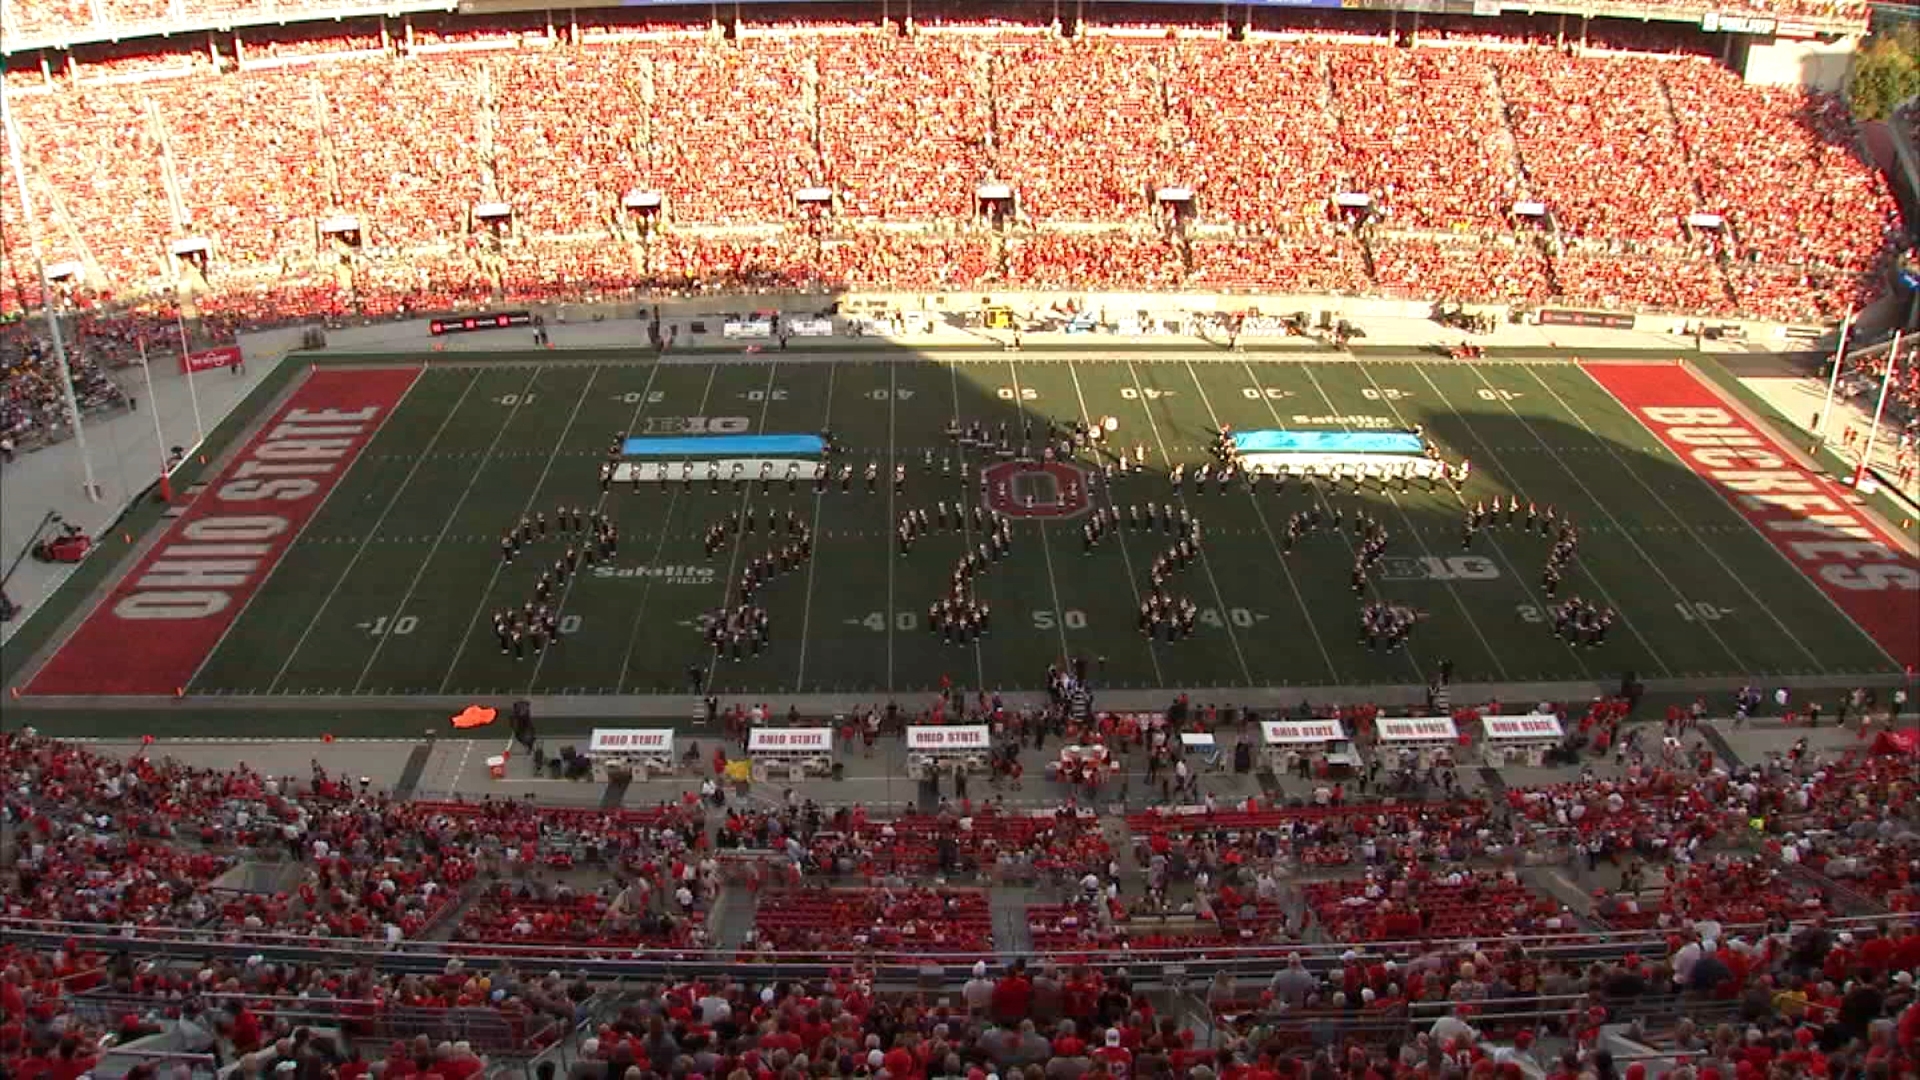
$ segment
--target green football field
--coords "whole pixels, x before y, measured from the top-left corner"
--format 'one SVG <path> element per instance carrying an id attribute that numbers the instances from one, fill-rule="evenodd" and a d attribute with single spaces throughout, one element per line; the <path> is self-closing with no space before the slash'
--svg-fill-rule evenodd
<path id="1" fill-rule="evenodd" d="M 726 694 L 911 692 L 939 685 L 1037 689 L 1049 664 L 1076 655 L 1099 664 L 1105 686 L 1128 688 L 1404 684 L 1428 679 L 1449 659 L 1459 681 L 1528 681 L 1803 674 L 1883 671 L 1892 665 L 1878 647 L 1585 373 L 1571 364 L 1194 359 L 840 359 L 772 354 L 672 361 L 436 364 L 427 369 L 186 689 L 203 695 L 684 693 L 689 664 L 712 668 L 711 688 Z M 977 486 L 942 468 L 950 419 L 1021 428 L 1023 413 L 1035 420 L 1116 417 L 1112 445 L 1146 447 L 1152 467 L 1095 498 L 1182 505 L 1205 524 L 1204 556 L 1170 586 L 1202 607 L 1197 634 L 1172 644 L 1139 633 L 1137 608 L 1164 533 L 1124 530 L 1084 553 L 1079 519 L 1015 522 L 1011 554 L 976 579 L 976 595 L 994 609 L 992 633 L 974 645 L 944 645 L 925 620 L 972 535 L 938 530 L 898 555 L 892 525 L 904 510 L 977 500 Z M 1449 459 L 1474 462 L 1464 503 L 1514 494 L 1571 515 L 1584 536 L 1562 589 L 1620 613 L 1604 646 L 1577 649 L 1551 635 L 1540 577 L 1548 540 L 1497 527 L 1461 551 L 1462 498 L 1445 488 L 1394 493 L 1235 487 L 1174 495 L 1166 466 L 1207 461 L 1209 435 L 1219 427 L 1357 430 L 1421 425 Z M 876 460 L 884 476 L 877 493 L 828 491 L 666 485 L 601 494 L 596 471 L 617 433 L 684 432 L 690 421 L 759 433 L 833 433 L 858 468 Z M 565 505 L 603 508 L 621 527 L 618 557 L 559 591 L 563 644 L 522 660 L 500 654 L 488 613 L 530 599 L 538 572 L 561 548 L 553 538 L 503 566 L 498 537 L 523 514 Z M 742 661 L 714 660 L 696 628 L 747 558 L 767 548 L 763 534 L 705 557 L 705 529 L 741 508 L 798 512 L 814 528 L 815 558 L 759 593 L 773 623 L 770 649 Z M 1372 652 L 1359 639 L 1351 531 L 1311 533 L 1283 557 L 1285 521 L 1312 502 L 1380 520 L 1391 542 L 1368 595 L 1423 612 L 1405 652 Z M 908 467 L 904 494 L 883 481 L 897 460 Z"/>

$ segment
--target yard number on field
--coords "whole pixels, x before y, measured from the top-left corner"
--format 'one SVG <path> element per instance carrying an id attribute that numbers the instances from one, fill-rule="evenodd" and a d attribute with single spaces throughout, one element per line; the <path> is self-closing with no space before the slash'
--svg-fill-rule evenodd
<path id="1" fill-rule="evenodd" d="M 1067 609 L 1059 613 L 1057 621 L 1055 611 L 1040 609 L 1032 612 L 1033 625 L 1036 630 L 1054 630 L 1059 624 L 1070 630 L 1085 630 L 1088 624 L 1087 617 L 1083 611 L 1076 609 Z"/>
<path id="2" fill-rule="evenodd" d="M 494 400 L 499 404 L 506 407 L 515 407 L 525 404 L 532 404 L 536 399 L 537 395 L 533 393 L 510 393 L 502 395 Z"/>
<path id="3" fill-rule="evenodd" d="M 1375 401 L 1399 401 L 1411 395 L 1398 389 L 1365 387 L 1360 390 L 1361 394 L 1366 400 Z"/>
<path id="4" fill-rule="evenodd" d="M 917 615 L 910 611 L 901 611 L 896 613 L 893 620 L 895 629 L 905 632 L 911 632 L 917 628 Z M 881 612 L 873 612 L 857 622 L 873 632 L 884 632 L 888 628 L 885 614 Z"/>
<path id="5" fill-rule="evenodd" d="M 1487 388 L 1483 387 L 1477 390 L 1478 397 L 1482 400 L 1491 401 L 1512 401 L 1521 396 L 1518 392 L 1501 389 Z"/>
<path id="6" fill-rule="evenodd" d="M 1265 613 L 1257 613 L 1243 607 L 1232 607 L 1225 610 L 1226 617 L 1223 621 L 1221 610 L 1213 607 L 1209 607 L 1199 610 L 1198 619 L 1202 624 L 1215 628 L 1222 628 L 1228 621 L 1235 627 L 1245 629 L 1252 628 L 1257 622 L 1269 618 Z"/>
<path id="7" fill-rule="evenodd" d="M 1004 386 L 997 388 L 997 395 L 1000 399 L 1010 401 L 1016 399 L 1026 401 L 1037 400 L 1038 396 L 1037 391 L 1028 387 L 1022 387 L 1018 388 Z"/>
<path id="8" fill-rule="evenodd" d="M 1263 398 L 1271 400 L 1282 400 L 1293 395 L 1293 391 L 1275 387 L 1263 387 L 1251 386 L 1242 388 L 1243 397 L 1249 400 L 1259 400 Z"/>
<path id="9" fill-rule="evenodd" d="M 768 390 L 749 390 L 740 395 L 748 401 L 756 403 L 766 401 L 782 402 L 788 400 L 788 392 L 783 388 L 775 388 Z"/>
<path id="10" fill-rule="evenodd" d="M 1172 396 L 1172 392 L 1153 388 L 1147 388 L 1121 387 L 1120 392 L 1121 397 L 1126 400 L 1137 400 L 1143 398 L 1147 400 L 1157 400 L 1165 396 Z"/>
<path id="11" fill-rule="evenodd" d="M 887 401 L 891 400 L 906 401 L 912 398 L 914 391 L 908 388 L 886 388 L 882 387 L 869 391 L 867 396 L 873 401 Z"/>
<path id="12" fill-rule="evenodd" d="M 358 624 L 372 636 L 384 636 L 389 633 L 400 636 L 412 634 L 417 628 L 418 618 L 407 614 L 396 619 L 385 616 L 378 617 L 370 623 Z"/>
<path id="13" fill-rule="evenodd" d="M 1674 607 L 1683 620 L 1708 622 L 1720 620 L 1725 614 L 1731 612 L 1732 608 L 1723 608 L 1709 602 L 1680 600 L 1675 602 Z"/>
<path id="14" fill-rule="evenodd" d="M 664 401 L 665 392 L 657 390 L 643 392 L 639 391 L 630 391 L 617 395 L 613 395 L 613 399 L 629 405 L 637 405 L 643 402 L 647 404 L 658 404 Z"/>

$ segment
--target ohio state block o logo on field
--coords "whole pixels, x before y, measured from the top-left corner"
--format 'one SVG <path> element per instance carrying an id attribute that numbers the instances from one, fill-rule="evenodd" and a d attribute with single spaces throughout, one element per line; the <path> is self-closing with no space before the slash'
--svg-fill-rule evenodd
<path id="1" fill-rule="evenodd" d="M 1074 517 L 1086 512 L 1090 506 L 1087 476 L 1080 467 L 1059 462 L 1011 461 L 992 465 L 984 471 L 989 507 L 1010 517 L 1037 519 Z"/>

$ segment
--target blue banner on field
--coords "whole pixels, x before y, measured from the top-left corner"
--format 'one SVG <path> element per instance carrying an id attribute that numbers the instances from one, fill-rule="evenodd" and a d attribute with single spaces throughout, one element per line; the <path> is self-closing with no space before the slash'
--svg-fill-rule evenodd
<path id="1" fill-rule="evenodd" d="M 667 457 L 685 459 L 721 457 L 811 457 L 824 453 L 824 442 L 819 435 L 740 435 L 630 437 L 623 443 L 623 455 L 629 457 Z"/>
<path id="2" fill-rule="evenodd" d="M 1242 453 L 1346 453 L 1419 454 L 1424 452 L 1424 442 L 1421 437 L 1410 432 L 1354 432 L 1292 431 L 1268 429 L 1235 433 L 1233 437 L 1235 448 Z"/>

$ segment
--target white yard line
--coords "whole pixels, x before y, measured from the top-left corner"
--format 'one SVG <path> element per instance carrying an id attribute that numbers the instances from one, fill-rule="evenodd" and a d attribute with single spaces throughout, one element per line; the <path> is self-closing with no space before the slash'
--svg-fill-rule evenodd
<path id="1" fill-rule="evenodd" d="M 1141 597 L 1135 572 L 1126 541 L 1126 528 L 1116 523 L 1114 531 L 1125 566 L 1130 593 L 1133 597 L 1136 610 L 1140 607 Z M 1099 421 L 1088 410 L 1081 384 L 1077 376 L 1077 365 L 1070 361 L 1067 365 L 1073 384 L 1083 422 L 1091 427 Z M 1158 657 L 1158 647 L 1154 638 L 1148 634 L 1147 643 L 1149 655 L 1155 674 L 1156 685 L 1167 686 Z M 1109 510 L 1115 509 L 1110 488 L 1104 482 L 1101 486 Z"/>
<path id="2" fill-rule="evenodd" d="M 399 412 L 404 403 L 418 385 L 425 379 L 427 373 L 424 369 L 381 419 L 380 424 L 362 447 L 360 453 L 347 471 L 336 478 L 333 484 L 302 528 L 300 536 L 296 536 L 293 543 L 297 544 L 306 531 L 321 519 L 331 499 L 347 482 L 354 469 L 371 457 L 370 451 L 392 417 Z M 268 572 L 236 615 L 221 632 L 210 649 L 204 654 L 185 683 L 185 687 L 191 687 L 222 646 L 227 638 L 241 623 L 254 602 L 265 590 L 292 553 L 292 544 Z M 277 414 L 277 409 L 260 428 L 238 444 L 240 449 L 244 449 L 266 431 Z M 23 626 L 30 616 L 32 611 L 22 611 L 7 625 L 10 631 Z M 52 587 L 56 589 L 66 581 L 76 567 L 70 567 L 59 575 Z M 0 636 L 1 645 L 11 636 L 11 632 Z M 288 401 L 293 400 L 291 395 L 278 406 L 283 409 Z M 444 422 L 440 430 L 446 427 Z M 214 480 L 219 479 L 216 473 Z"/>
<path id="3" fill-rule="evenodd" d="M 1714 548 L 1699 536 L 1685 517 L 1675 511 L 1655 489 L 1615 451 L 1611 441 L 1598 435 L 1577 411 L 1532 369 L 1527 371 L 1583 429 L 1606 449 L 1609 456 L 1646 491 L 1695 543 L 1711 557 L 1750 600 L 1807 659 L 1816 670 L 1823 666 L 1818 657 L 1747 583 L 1745 577 L 1735 571 Z M 1669 454 L 1665 443 L 1654 434 L 1631 408 L 1621 405 L 1622 410 L 1653 437 L 1656 445 Z M 1674 463 L 1703 485 L 1719 494 L 1697 472 L 1676 458 Z M 1586 378 L 1593 379 L 1583 366 L 1575 365 Z M 1751 521 L 1736 512 L 1739 518 L 1753 528 Z M 1778 549 L 1768 542 L 1767 547 L 1778 554 Z"/>
<path id="4" fill-rule="evenodd" d="M 1661 566 L 1639 543 L 1628 529 L 1613 515 L 1604 502 L 1587 486 L 1573 467 L 1564 460 L 1553 446 L 1541 437 L 1527 418 L 1512 406 L 1511 402 L 1499 393 L 1478 365 L 1469 365 L 1481 382 L 1520 423 L 1535 440 L 1574 482 L 1620 535 L 1624 537 L 1640 557 L 1671 590 L 1676 600 L 1686 600 L 1685 594 Z M 1741 671 L 1750 670 L 1745 662 L 1708 622 L 1699 622 L 1702 626 Z M 1578 422 L 1579 418 L 1564 401 L 1559 401 L 1561 407 Z M 1616 614 L 1621 610 L 1615 605 Z"/>
<path id="5" fill-rule="evenodd" d="M 1481 628 L 1452 581 L 1442 581 L 1444 587 L 1493 663 L 1502 683 L 1510 681 L 1509 674 L 1499 653 Z M 1426 545 L 1410 516 L 1393 495 L 1388 492 L 1387 499 L 1399 515 L 1411 538 L 1429 558 L 1433 553 Z M 1335 417 L 1343 416 L 1309 365 L 1303 365 L 1302 369 L 1329 410 L 1329 414 Z M 1343 420 L 1340 425 L 1343 432 L 1351 432 L 1351 428 Z"/>
<path id="6" fill-rule="evenodd" d="M 895 554 L 892 550 L 892 536 L 890 532 L 884 541 L 887 572 L 886 657 L 886 673 L 885 686 L 889 694 L 894 693 L 895 635 L 897 630 Z M 887 458 L 886 475 L 881 478 L 887 485 L 887 528 L 896 528 L 898 524 L 894 486 L 892 480 L 895 452 L 897 401 L 897 372 L 892 361 L 885 361 L 888 365 L 889 380 Z"/>
<path id="7" fill-rule="evenodd" d="M 639 638 L 639 628 L 647 618 L 647 599 L 653 596 L 653 578 L 649 577 L 639 589 L 639 603 L 634 604 L 634 623 L 626 633 L 626 648 L 620 652 L 620 674 L 611 687 L 616 695 L 626 683 L 626 674 L 634 662 L 634 644 Z M 677 488 L 670 488 L 666 497 L 666 511 L 660 514 L 660 540 L 653 547 L 653 557 L 647 560 L 647 565 L 660 566 L 660 555 L 666 551 L 666 544 L 674 535 L 674 507 L 680 506 L 680 493 L 685 484 Z M 701 390 L 701 402 L 693 407 L 693 414 L 700 418 L 707 414 L 707 400 L 714 391 L 714 377 L 720 376 L 720 361 L 710 361 L 707 366 L 707 386 Z M 666 473 L 660 473 L 660 485 L 667 486 Z M 646 402 L 645 394 L 641 394 L 640 402 Z"/>
<path id="8" fill-rule="evenodd" d="M 1492 530 L 1488 530 L 1488 540 L 1499 559 L 1519 584 L 1530 605 L 1534 606 L 1544 616 L 1549 606 L 1541 602 L 1520 572 L 1517 566 L 1507 554 L 1494 535 Z M 1406 419 L 1372 375 L 1371 370 L 1363 363 L 1355 362 L 1383 404 L 1386 404 L 1396 421 L 1401 426 L 1411 430 L 1413 426 L 1407 423 Z M 1581 654 L 1572 641 L 1562 637 L 1561 641 L 1580 669 L 1584 677 L 1591 679 L 1593 674 Z M 1461 493 L 1453 491 L 1455 499 L 1464 509 L 1466 501 Z M 1424 551 L 1428 550 L 1424 542 L 1419 540 L 1416 532 L 1416 540 Z M 1402 517 L 1412 524 L 1405 510 L 1401 508 Z M 1450 403 L 1442 396 L 1441 401 L 1451 409 Z M 1589 571 L 1586 576 L 1591 580 L 1593 576 Z M 1518 491 L 1512 491 L 1511 494 L 1517 497 Z M 1395 500 L 1395 504 L 1398 509 L 1400 505 Z M 1609 597 L 1608 604 L 1612 603 Z"/>
<path id="9" fill-rule="evenodd" d="M 1222 625 L 1226 630 L 1246 685 L 1253 686 L 1255 682 L 1228 614 L 1229 610 L 1212 569 L 1207 544 L 1204 539 L 1199 549 L 1199 560 L 1208 580 L 1221 616 Z M 1163 461 L 1163 468 L 1170 471 L 1174 461 L 1161 434 L 1132 360 L 1128 358 L 1125 362 L 1136 393 L 1136 400 L 1148 422 Z M 1185 509 L 1187 503 L 1183 490 L 1175 495 Z"/>
<path id="10" fill-rule="evenodd" d="M 1035 525 L 1046 566 L 1053 610 L 1053 619 L 1062 647 L 1060 660 L 1064 665 L 1071 662 L 1073 651 L 1067 639 L 1065 621 L 1047 535 L 1048 530 L 1043 521 L 1036 521 Z M 1021 391 L 1018 374 L 1018 366 L 1009 355 L 1007 362 L 1012 380 L 1014 409 L 1018 412 L 1025 412 L 1021 403 Z"/>
<path id="11" fill-rule="evenodd" d="M 288 651 L 264 693 L 273 694 L 344 583 L 373 542 L 385 520 L 422 466 L 424 459 L 417 459 L 392 494 L 361 540 L 346 566 L 337 577 L 293 647 Z M 473 376 L 430 439 L 428 447 L 435 445 L 461 410 L 467 397 L 485 372 L 476 368 Z"/>
<path id="12" fill-rule="evenodd" d="M 1250 362 L 1243 360 L 1243 366 L 1255 390 L 1259 392 L 1260 397 L 1276 427 L 1285 430 L 1285 424 L 1267 393 L 1265 387 Z M 1421 683 L 1428 682 L 1410 639 L 1402 644 L 1402 648 Z M 1331 513 L 1331 506 L 1316 485 L 1306 485 L 1312 497 Z M 1386 598 L 1370 577 L 1365 584 L 1369 591 L 1384 602 Z M 1357 551 L 1343 531 L 1338 533 L 1343 543 L 1350 555 L 1357 555 Z M 1274 538 L 1269 528 L 1268 535 L 1270 543 L 1274 543 Z M 1207 400 L 1203 392 L 1202 397 L 1203 403 Z M 1212 410 L 1209 402 L 1208 408 L 1211 415 Z M 1263 527 L 1266 521 L 1262 514 Z M 1296 588 L 1296 597 L 1300 595 Z M 1284 555 L 1281 556 L 1284 566 Z"/>
<path id="13" fill-rule="evenodd" d="M 1472 424 L 1427 374 L 1423 365 L 1416 364 L 1412 367 L 1422 378 L 1437 397 L 1454 415 L 1468 435 L 1505 476 L 1509 489 L 1519 496 L 1525 493 L 1518 481 L 1493 450 L 1481 437 Z M 1674 673 L 1661 654 L 1644 635 L 1612 594 L 1591 570 L 1586 570 L 1586 577 L 1616 615 L 1640 643 L 1667 677 Z"/>
<path id="14" fill-rule="evenodd" d="M 461 634 L 461 646 L 447 662 L 447 672 L 440 680 L 440 694 L 445 694 L 463 655 L 467 655 L 467 643 L 474 634 L 474 626 L 478 626 L 501 574 L 507 567 L 506 561 L 494 561 L 492 574 L 486 578 L 486 588 L 480 589 L 480 601 L 474 604 L 474 612 L 467 620 L 467 630 Z M 540 491 L 547 482 L 547 475 L 553 471 L 553 462 L 560 455 L 574 421 L 565 421 L 568 429 L 561 433 L 561 441 L 553 446 L 553 454 L 547 455 L 547 464 L 519 512 L 523 515 L 534 508 L 534 503 L 540 502 Z M 639 418 L 647 409 L 647 396 L 653 392 L 653 380 L 660 378 L 660 362 L 656 361 L 647 371 L 647 382 L 639 390 L 639 404 L 634 405 L 634 414 L 626 420 L 626 432 L 632 435 L 639 425 Z M 580 579 L 580 574 L 566 579 L 566 588 L 561 589 L 561 601 L 552 606 L 559 612 L 566 604 L 566 596 Z M 610 492 L 602 492 L 593 504 L 593 509 L 604 509 Z M 540 675 L 540 662 L 534 663 L 534 675 Z M 491 540 L 486 535 L 477 540 Z"/>
<path id="15" fill-rule="evenodd" d="M 1318 630 L 1317 624 L 1291 571 L 1290 565 L 1280 546 L 1255 492 L 1249 491 L 1248 496 L 1270 547 L 1301 613 L 1301 624 L 1306 627 L 1326 665 L 1330 680 L 1335 683 L 1340 682 L 1338 670 L 1325 643 Z M 1218 418 L 1192 364 L 1188 362 L 1187 367 L 1200 398 L 1217 428 Z M 1280 419 L 1268 401 L 1270 414 L 1278 425 Z M 1243 361 L 1251 378 L 1253 369 Z"/>
<path id="16" fill-rule="evenodd" d="M 618 694 L 625 685 L 635 642 L 644 620 L 645 610 L 655 579 L 650 576 L 645 579 L 640 600 L 636 606 L 635 617 L 622 653 L 622 667 L 611 691 Z M 665 547 L 674 534 L 671 528 L 672 516 L 685 483 L 670 489 L 666 508 L 659 518 L 663 527 L 648 565 L 659 565 Z M 705 415 L 707 403 L 720 366 L 719 360 L 709 363 L 709 376 L 693 415 Z M 668 482 L 663 471 L 661 482 L 665 486 Z"/>
<path id="17" fill-rule="evenodd" d="M 792 693 L 803 693 L 815 576 L 822 554 L 820 539 L 820 523 L 827 485 L 815 484 L 814 507 L 810 531 L 812 550 L 808 563 L 797 669 Z M 821 424 L 823 430 L 831 431 L 835 382 L 839 363 L 830 361 L 824 414 Z M 825 468 L 827 459 L 823 456 L 821 468 Z"/>
<path id="18" fill-rule="evenodd" d="M 961 475 L 958 481 L 960 488 L 960 497 L 955 502 L 967 552 L 973 551 L 968 508 L 973 504 L 974 496 L 967 476 Z M 958 364 L 949 359 L 946 363 L 949 369 L 954 424 L 962 424 L 959 409 L 959 385 L 957 373 Z M 984 657 L 980 640 L 977 635 L 972 643 L 976 664 L 977 687 L 985 690 Z M 956 442 L 952 450 L 964 461 Z M 991 507 L 982 505 L 982 510 L 990 513 Z"/>
<path id="19" fill-rule="evenodd" d="M 459 497 L 449 511 L 439 531 L 387 620 L 389 626 L 400 617 L 445 539 L 455 519 L 483 475 L 486 466 L 520 408 L 517 400 L 506 421 L 499 425 L 487 449 L 468 473 L 469 478 Z M 547 462 L 549 469 L 576 417 L 599 371 L 596 367 L 589 377 Z M 386 641 L 397 634 L 386 633 L 379 636 L 352 689 L 352 693 L 358 693 L 381 654 Z"/>
<path id="20" fill-rule="evenodd" d="M 650 393 L 661 366 L 657 361 L 649 371 L 647 380 L 639 394 L 639 401 L 622 431 L 628 435 L 634 434 L 647 407 Z M 486 607 L 494 585 L 504 567 L 504 562 L 496 562 L 493 573 L 469 622 L 467 634 L 471 634 Z M 569 577 L 553 606 L 556 619 L 564 619 L 566 599 L 585 573 L 575 573 Z M 548 652 L 543 650 L 537 656 L 526 689 L 527 694 L 533 693 Z M 548 472 L 544 471 L 534 486 L 522 513 L 530 512 L 545 482 Z M 611 491 L 614 485 L 610 483 L 609 488 L 598 495 L 592 509 L 596 512 L 603 510 L 611 497 Z M 445 681 L 451 679 L 454 668 L 450 666 Z M 548 643 L 549 650 L 558 644 L 556 640 Z M 456 653 L 453 663 L 457 665 L 460 654 Z M 550 471 L 553 461 L 551 456 L 547 464 Z M 463 637 L 462 652 L 466 645 Z"/>

